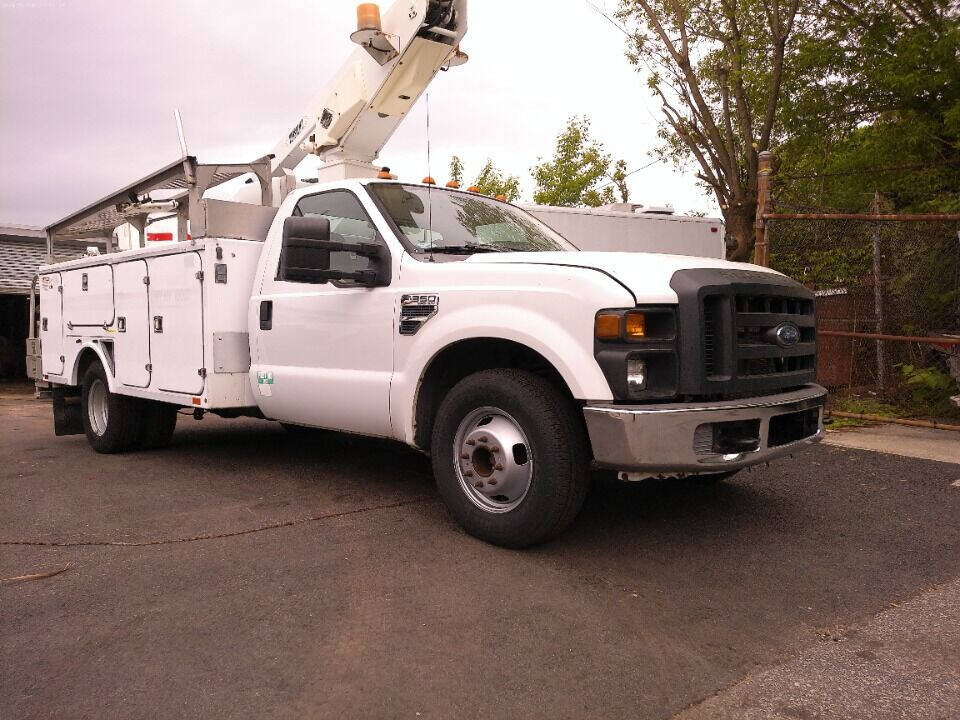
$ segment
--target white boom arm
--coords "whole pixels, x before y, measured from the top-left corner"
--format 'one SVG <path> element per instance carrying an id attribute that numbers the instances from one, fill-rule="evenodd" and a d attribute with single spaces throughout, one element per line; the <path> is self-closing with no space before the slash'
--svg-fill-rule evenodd
<path id="1" fill-rule="evenodd" d="M 376 174 L 371 164 L 415 102 L 440 70 L 464 62 L 467 56 L 459 52 L 458 45 L 467 28 L 467 0 L 397 0 L 384 15 L 381 29 L 362 27 L 350 37 L 360 46 L 353 52 L 329 85 L 308 107 L 307 112 L 273 151 L 272 174 L 276 177 L 287 175 L 310 153 L 319 155 L 326 161 L 320 172 L 324 181 Z"/>

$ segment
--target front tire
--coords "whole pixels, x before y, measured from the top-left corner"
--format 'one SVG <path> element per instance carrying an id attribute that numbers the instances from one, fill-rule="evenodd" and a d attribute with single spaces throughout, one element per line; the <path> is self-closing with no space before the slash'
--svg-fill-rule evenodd
<path id="1" fill-rule="evenodd" d="M 105 370 L 99 362 L 93 362 L 85 373 L 82 383 L 81 402 L 83 427 L 89 443 L 98 452 L 108 454 L 122 452 L 134 446 L 138 438 L 140 429 L 139 409 L 134 399 L 111 392 Z"/>
<path id="2" fill-rule="evenodd" d="M 548 381 L 529 372 L 509 368 L 477 372 L 456 384 L 441 404 L 433 429 L 431 451 L 434 473 L 439 492 L 452 517 L 471 535 L 502 547 L 523 548 L 549 540 L 568 527 L 581 509 L 589 482 L 586 434 L 573 403 Z"/>

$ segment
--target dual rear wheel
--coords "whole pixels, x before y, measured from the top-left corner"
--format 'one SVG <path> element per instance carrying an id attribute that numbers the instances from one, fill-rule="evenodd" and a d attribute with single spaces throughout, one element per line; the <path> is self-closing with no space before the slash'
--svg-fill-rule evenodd
<path id="1" fill-rule="evenodd" d="M 110 454 L 135 449 L 150 449 L 164 447 L 169 444 L 173 434 L 177 417 L 177 405 L 119 395 L 110 391 L 106 372 L 99 362 L 94 362 L 87 370 L 82 380 L 81 402 L 83 427 L 89 443 L 97 452 Z"/>

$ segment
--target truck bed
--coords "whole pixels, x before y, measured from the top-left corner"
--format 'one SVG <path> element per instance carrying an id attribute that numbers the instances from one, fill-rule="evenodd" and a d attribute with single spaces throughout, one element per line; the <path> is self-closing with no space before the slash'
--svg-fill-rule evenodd
<path id="1" fill-rule="evenodd" d="M 247 311 L 262 242 L 231 239 L 204 238 L 195 241 L 89 257 L 42 267 L 40 271 L 42 368 L 44 380 L 75 386 L 82 353 L 94 352 L 114 369 L 115 380 L 124 394 L 210 409 L 254 406 L 248 375 L 250 365 Z"/>

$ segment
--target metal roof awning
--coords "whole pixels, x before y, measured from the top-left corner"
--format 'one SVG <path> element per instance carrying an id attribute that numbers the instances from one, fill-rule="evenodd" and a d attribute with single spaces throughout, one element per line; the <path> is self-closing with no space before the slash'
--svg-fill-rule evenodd
<path id="1" fill-rule="evenodd" d="M 40 266 L 48 262 L 45 244 L 41 238 L 22 235 L 9 235 L 0 232 L 0 295 L 29 295 L 32 281 Z M 83 257 L 86 253 L 86 245 L 68 242 L 57 242 L 54 246 L 54 254 L 58 260 L 67 260 Z M 94 243 L 99 249 L 103 249 L 103 243 Z"/>
<path id="2" fill-rule="evenodd" d="M 52 241 L 64 239 L 105 238 L 109 240 L 115 227 L 133 221 L 137 214 L 137 206 L 153 191 L 183 191 L 174 194 L 174 199 L 182 206 L 177 210 L 186 217 L 187 211 L 186 196 L 190 195 L 190 205 L 195 204 L 206 190 L 248 173 L 254 173 L 260 181 L 263 198 L 266 205 L 271 202 L 270 155 L 247 164 L 198 164 L 195 157 L 187 156 L 168 165 L 63 218 L 47 227 L 48 251 L 52 248 Z M 146 210 L 141 215 L 146 216 Z"/>

